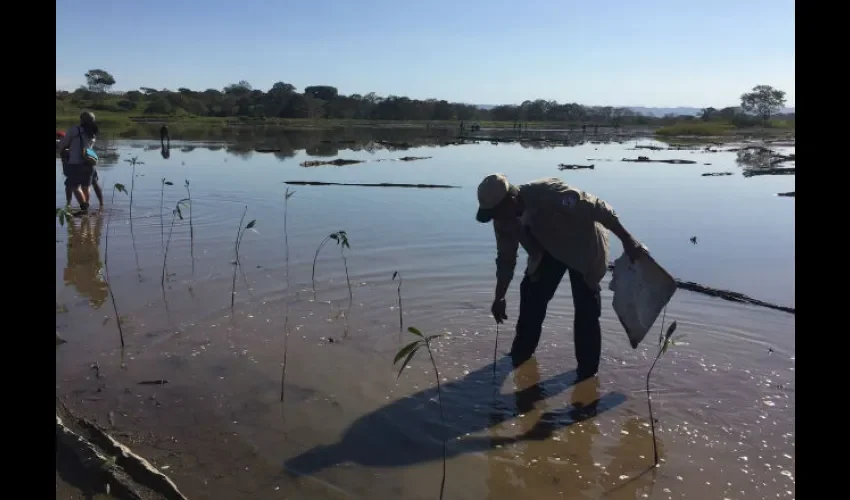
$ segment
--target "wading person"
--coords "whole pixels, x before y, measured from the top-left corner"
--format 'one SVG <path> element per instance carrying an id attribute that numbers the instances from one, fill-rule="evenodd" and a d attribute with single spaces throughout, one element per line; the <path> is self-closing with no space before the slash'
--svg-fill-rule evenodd
<path id="1" fill-rule="evenodd" d="M 507 319 L 505 296 L 514 273 L 520 243 L 528 254 L 528 264 L 520 288 L 520 309 L 510 355 L 515 366 L 529 359 L 534 353 L 538 345 L 547 308 L 565 273 L 569 273 L 574 305 L 574 338 L 578 378 L 583 379 L 597 375 L 601 353 L 601 330 L 599 320 L 601 310 L 600 283 L 607 270 L 609 252 L 608 229 L 621 239 L 625 253 L 634 261 L 647 251 L 622 225 L 615 212 L 607 203 L 556 178 L 545 179 L 519 185 L 511 185 L 503 174 L 494 174 L 484 178 L 478 188 L 479 209 L 475 218 L 482 223 L 493 221 L 497 246 L 497 280 L 491 312 L 498 324 Z"/>
<path id="2" fill-rule="evenodd" d="M 80 124 L 69 129 L 59 142 L 58 148 L 62 154 L 67 154 L 67 159 L 63 158 L 63 170 L 66 175 L 65 185 L 66 197 L 66 204 L 70 207 L 72 194 L 76 197 L 82 210 L 87 210 L 90 202 L 90 188 L 93 187 L 100 206 L 103 207 L 103 196 L 95 167 L 86 163 L 83 158 L 83 150 L 93 147 L 98 131 L 94 114 L 85 110 L 80 116 Z"/>

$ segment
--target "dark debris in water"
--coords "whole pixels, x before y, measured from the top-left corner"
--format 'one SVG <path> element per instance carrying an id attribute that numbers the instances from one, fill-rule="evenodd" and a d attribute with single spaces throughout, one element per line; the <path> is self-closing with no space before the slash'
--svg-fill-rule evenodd
<path id="1" fill-rule="evenodd" d="M 311 186 L 346 186 L 369 187 L 388 187 L 411 188 L 458 188 L 461 186 L 430 184 L 416 184 L 394 183 L 342 183 L 315 181 L 285 181 L 284 183 L 288 185 Z"/>
<path id="2" fill-rule="evenodd" d="M 594 169 L 596 165 L 592 164 L 588 165 L 568 164 L 563 164 L 563 163 L 558 165 L 559 170 L 564 170 L 587 169 Z"/>
<path id="3" fill-rule="evenodd" d="M 311 167 L 331 165 L 336 166 L 343 166 L 362 163 L 364 162 L 361 160 L 354 160 L 338 158 L 333 160 L 328 161 L 316 160 L 310 160 L 302 162 L 299 166 L 306 167 Z"/>
<path id="4" fill-rule="evenodd" d="M 730 176 L 734 174 L 731 172 L 711 172 L 709 173 L 704 173 L 700 175 L 706 177 L 723 176 Z"/>
<path id="5" fill-rule="evenodd" d="M 625 162 L 655 163 L 678 164 L 696 164 L 696 161 L 688 160 L 677 159 L 659 160 L 653 160 L 648 157 L 644 156 L 640 156 L 636 159 L 623 158 L 622 161 Z"/>
<path id="6" fill-rule="evenodd" d="M 141 385 L 163 385 L 168 383 L 168 381 L 164 379 L 160 379 L 158 380 L 150 380 L 142 381 L 137 384 Z"/>

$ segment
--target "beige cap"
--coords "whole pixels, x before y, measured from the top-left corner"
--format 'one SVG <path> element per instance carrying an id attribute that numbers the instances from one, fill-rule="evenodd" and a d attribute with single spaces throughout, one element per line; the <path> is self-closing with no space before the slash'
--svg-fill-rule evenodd
<path id="1" fill-rule="evenodd" d="M 484 178 L 478 187 L 478 191 L 479 209 L 475 218 L 480 222 L 489 222 L 492 218 L 490 211 L 498 205 L 505 197 L 509 192 L 511 187 L 505 175 L 501 174 L 491 174 Z"/>

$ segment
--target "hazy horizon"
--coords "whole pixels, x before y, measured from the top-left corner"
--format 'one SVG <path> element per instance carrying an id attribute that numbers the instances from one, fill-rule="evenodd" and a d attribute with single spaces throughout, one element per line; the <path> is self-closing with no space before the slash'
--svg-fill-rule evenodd
<path id="1" fill-rule="evenodd" d="M 219 0 L 174 2 L 119 3 L 91 0 L 83 10 L 68 0 L 57 0 L 56 89 L 71 90 L 85 84 L 84 73 L 96 67 L 110 72 L 116 79 L 115 89 L 161 88 L 219 89 L 244 79 L 257 89 L 266 90 L 279 80 L 302 89 L 310 85 L 332 85 L 344 94 L 400 95 L 418 99 L 433 98 L 472 104 L 515 104 L 539 98 L 586 105 L 659 108 L 738 106 L 740 95 L 761 83 L 786 91 L 786 107 L 795 108 L 795 6 L 790 0 L 738 2 L 719 0 L 710 4 L 684 4 L 670 0 L 569 5 L 555 0 L 531 0 L 519 8 L 475 0 L 457 4 L 442 0 L 400 6 L 388 0 L 365 0 L 355 3 L 327 0 L 312 3 L 243 1 L 236 4 Z M 93 30 L 78 30 L 81 24 L 98 26 Z"/>

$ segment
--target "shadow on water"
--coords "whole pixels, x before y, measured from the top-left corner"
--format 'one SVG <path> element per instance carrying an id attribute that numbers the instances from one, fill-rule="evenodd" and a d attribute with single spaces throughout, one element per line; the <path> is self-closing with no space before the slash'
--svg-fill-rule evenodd
<path id="1" fill-rule="evenodd" d="M 521 442 L 546 439 L 557 430 L 585 420 L 619 405 L 626 401 L 626 395 L 611 393 L 596 397 L 581 407 L 571 406 L 564 409 L 545 413 L 534 427 L 519 436 L 503 437 L 477 437 L 467 436 L 515 418 L 537 404 L 562 392 L 576 383 L 576 372 L 570 371 L 541 382 L 536 361 L 532 359 L 516 369 L 517 376 L 532 380 L 530 386 L 511 394 L 496 393 L 490 401 L 481 399 L 482 390 L 495 384 L 492 365 L 487 365 L 459 379 L 442 385 L 449 458 L 471 453 L 487 451 L 497 447 Z M 330 445 L 319 445 L 283 463 L 289 474 L 309 476 L 339 464 L 352 463 L 364 466 L 401 467 L 442 459 L 442 436 L 444 431 L 437 416 L 436 387 L 424 390 L 380 408 L 358 419 L 347 428 L 339 441 Z M 510 371 L 510 359 L 506 356 L 498 361 L 499 369 L 495 383 L 500 386 Z"/>
<path id="2" fill-rule="evenodd" d="M 108 291 L 106 283 L 102 280 L 101 275 L 103 268 L 99 247 L 103 228 L 103 218 L 99 212 L 78 218 L 74 217 L 68 219 L 66 224 L 67 232 L 67 261 L 63 274 L 65 284 L 74 286 L 79 294 L 87 298 L 91 306 L 96 309 L 100 308 L 106 301 L 108 297 Z"/>

